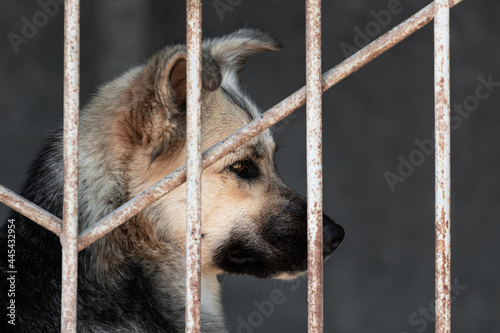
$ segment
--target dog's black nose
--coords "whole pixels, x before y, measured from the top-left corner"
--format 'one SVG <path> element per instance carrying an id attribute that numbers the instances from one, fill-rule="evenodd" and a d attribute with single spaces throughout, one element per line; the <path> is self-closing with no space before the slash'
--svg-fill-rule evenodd
<path id="1" fill-rule="evenodd" d="M 332 219 L 326 215 L 323 215 L 323 254 L 325 257 L 329 255 L 339 246 L 343 239 L 345 235 L 344 229 Z"/>

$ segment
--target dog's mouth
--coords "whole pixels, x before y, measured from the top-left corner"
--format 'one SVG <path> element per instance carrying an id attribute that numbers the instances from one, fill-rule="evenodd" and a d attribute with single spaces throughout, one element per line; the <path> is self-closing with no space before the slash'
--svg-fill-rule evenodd
<path id="1" fill-rule="evenodd" d="M 233 246 L 230 248 L 224 248 L 219 250 L 215 260 L 216 265 L 226 273 L 237 274 L 245 274 L 263 278 L 292 279 L 307 271 L 307 256 L 306 251 L 298 258 L 294 258 L 283 253 L 267 254 L 260 250 L 255 249 L 251 249 L 246 246 L 240 247 Z M 324 259 L 325 261 L 331 254 L 325 254 Z"/>
<path id="2" fill-rule="evenodd" d="M 224 246 L 218 250 L 215 258 L 215 262 L 221 269 L 227 273 L 238 274 L 246 274 L 264 278 L 270 277 L 272 274 L 269 262 L 270 256 L 258 249 L 254 249 L 247 246 L 233 243 L 229 245 Z"/>
<path id="3" fill-rule="evenodd" d="M 250 251 L 244 250 L 234 250 L 229 253 L 227 257 L 228 261 L 238 265 L 248 264 L 257 260 L 252 254 Z"/>
<path id="4" fill-rule="evenodd" d="M 265 229 L 260 238 L 258 233 L 252 235 L 235 232 L 231 234 L 230 240 L 226 242 L 217 249 L 213 258 L 213 263 L 226 273 L 251 275 L 261 278 L 293 278 L 307 270 L 307 233 L 301 229 L 297 232 L 290 232 L 296 229 L 282 228 L 283 224 L 289 227 L 284 222 L 278 225 L 275 221 L 281 222 L 274 218 L 272 228 Z M 325 261 L 341 243 L 345 234 L 343 228 L 325 215 L 323 233 L 323 256 Z"/>

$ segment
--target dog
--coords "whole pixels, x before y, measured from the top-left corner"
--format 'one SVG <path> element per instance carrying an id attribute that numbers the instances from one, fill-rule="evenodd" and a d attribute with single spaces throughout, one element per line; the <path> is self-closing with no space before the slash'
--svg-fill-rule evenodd
<path id="1" fill-rule="evenodd" d="M 171 45 L 156 53 L 144 64 L 133 68 L 102 87 L 80 114 L 79 193 L 79 231 L 93 225 L 101 218 L 186 163 L 186 45 Z M 227 332 L 220 303 L 220 287 L 217 274 L 246 274 L 262 278 L 292 279 L 307 270 L 307 212 L 305 199 L 285 185 L 278 176 L 273 161 L 276 145 L 269 129 L 204 170 L 202 181 L 202 332 Z M 181 185 L 125 223 L 91 245 L 79 254 L 78 279 L 78 332 L 184 332 L 185 276 L 186 186 Z M 273 37 L 259 30 L 246 28 L 225 36 L 205 41 L 202 46 L 202 145 L 204 150 L 260 116 L 259 109 L 241 88 L 240 79 L 246 60 L 250 55 L 264 51 L 277 51 L 282 47 Z M 8 325 L 4 331 L 31 332 L 60 332 L 61 264 L 61 245 L 57 236 L 17 213 L 12 213 L 16 231 L 16 326 Z M 62 135 L 60 131 L 50 135 L 33 164 L 21 193 L 24 197 L 57 216 L 62 216 L 63 170 Z M 344 229 L 324 214 L 323 251 L 325 259 L 337 248 L 344 236 Z M 0 281 L 4 310 L 8 304 L 5 291 L 9 288 L 5 278 Z M 1 271 L 8 272 L 6 261 L 1 261 Z"/>

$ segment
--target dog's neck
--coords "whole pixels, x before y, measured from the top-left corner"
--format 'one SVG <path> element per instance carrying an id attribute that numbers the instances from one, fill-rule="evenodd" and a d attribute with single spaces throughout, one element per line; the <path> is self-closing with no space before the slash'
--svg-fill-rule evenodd
<path id="1" fill-rule="evenodd" d="M 202 321 L 206 322 L 209 321 L 216 321 L 220 324 L 224 325 L 224 319 L 221 302 L 221 286 L 217 279 L 216 275 L 210 274 L 202 274 L 201 297 Z"/>
<path id="2" fill-rule="evenodd" d="M 184 327 L 185 281 L 185 258 L 175 245 L 170 244 L 169 240 L 159 240 L 155 237 L 157 233 L 151 229 L 149 224 L 142 220 L 142 214 L 139 214 L 91 245 L 86 252 L 86 271 L 79 273 L 87 275 L 90 281 L 118 281 L 128 278 L 123 276 L 124 272 L 136 271 L 151 282 L 156 293 L 153 297 L 162 301 L 164 312 L 177 313 L 175 325 L 182 331 Z M 80 207 L 81 221 L 88 223 L 80 227 L 85 228 L 113 210 L 127 196 L 123 194 L 116 194 L 116 189 L 120 188 L 104 170 L 94 168 L 92 172 L 82 172 L 81 179 L 85 179 L 87 183 L 100 182 L 99 193 L 84 192 L 80 197 Z M 221 304 L 220 286 L 215 273 L 202 273 L 202 292 L 201 297 L 203 332 L 226 332 Z M 109 202 L 106 193 L 115 193 L 116 202 Z M 111 290 L 106 285 L 104 289 L 109 289 L 111 295 L 115 292 L 111 283 Z M 92 189 L 81 187 L 84 191 Z M 163 309 L 157 309 L 161 313 Z M 115 285 L 123 284 L 119 282 Z"/>
<path id="3" fill-rule="evenodd" d="M 122 275 L 124 271 L 131 271 L 140 272 L 141 276 L 152 283 L 155 294 L 150 297 L 161 300 L 163 309 L 157 309 L 161 312 L 178 313 L 176 320 L 176 326 L 183 330 L 184 325 L 185 283 L 186 269 L 184 256 L 176 249 L 168 243 L 150 243 L 130 236 L 134 224 L 128 224 L 128 226 L 117 230 L 111 233 L 91 246 L 88 252 L 88 261 L 93 268 L 81 274 L 91 274 L 90 278 L 95 281 L 118 281 L 112 285 L 122 285 L 121 279 L 128 279 Z M 221 304 L 221 287 L 215 272 L 203 272 L 201 284 L 201 304 L 202 332 L 213 332 L 222 333 L 227 332 Z M 111 285 L 110 293 L 116 292 Z M 123 238 L 127 238 L 127 242 L 122 242 Z"/>

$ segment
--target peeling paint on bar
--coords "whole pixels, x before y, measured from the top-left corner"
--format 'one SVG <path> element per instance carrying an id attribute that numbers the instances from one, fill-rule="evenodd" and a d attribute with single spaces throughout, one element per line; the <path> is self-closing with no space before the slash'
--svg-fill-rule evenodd
<path id="1" fill-rule="evenodd" d="M 450 293 L 451 289 L 450 266 L 451 257 L 450 238 L 450 187 L 451 183 L 450 170 L 450 148 L 451 144 L 450 135 L 450 60 L 449 45 L 450 41 L 449 20 L 449 0 L 436 0 L 434 10 L 435 15 L 434 24 L 434 70 L 435 80 L 434 84 L 435 94 L 435 203 L 435 282 L 435 317 L 435 333 L 451 333 L 451 299 Z"/>
<path id="2" fill-rule="evenodd" d="M 359 51 L 323 75 L 323 92 L 342 80 L 378 56 L 406 38 L 431 21 L 433 17 L 433 4 L 430 4 L 417 13 Z M 183 183 L 186 178 L 186 166 L 183 166 L 107 215 L 93 226 L 83 231 L 79 238 L 79 250 L 83 249 L 132 217 L 145 208 Z M 203 153 L 203 168 L 207 168 L 224 156 L 239 147 L 252 138 L 278 122 L 303 105 L 306 98 L 306 88 L 303 87 L 273 107 L 256 119 L 229 136 Z M 464 0 L 453 0 L 449 6 L 454 6 Z"/>
<path id="3" fill-rule="evenodd" d="M 322 82 L 321 59 L 321 0 L 306 0 L 306 97 L 307 151 L 306 155 L 307 163 L 307 208 L 308 232 L 308 333 L 323 333 L 323 226 L 322 154 Z"/>
<path id="4" fill-rule="evenodd" d="M 76 332 L 77 314 L 77 294 L 78 240 L 78 133 L 79 105 L 79 69 L 80 47 L 80 5 L 79 0 L 65 0 L 64 40 L 64 170 L 63 228 L 61 233 L 62 255 L 62 277 L 61 332 L 69 333 Z"/>
<path id="5" fill-rule="evenodd" d="M 186 9 L 187 51 L 187 155 L 186 195 L 187 209 L 186 234 L 186 304 L 185 331 L 189 333 L 199 333 L 201 329 L 201 210 L 201 177 L 202 171 L 201 152 L 201 91 L 202 85 L 201 80 L 202 62 L 201 50 L 202 22 L 201 0 L 188 0 Z"/>
<path id="6" fill-rule="evenodd" d="M 59 236 L 62 231 L 62 220 L 48 212 L 42 208 L 34 204 L 13 192 L 1 185 L 0 186 L 0 202 L 2 202 L 11 208 L 49 230 Z"/>

